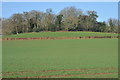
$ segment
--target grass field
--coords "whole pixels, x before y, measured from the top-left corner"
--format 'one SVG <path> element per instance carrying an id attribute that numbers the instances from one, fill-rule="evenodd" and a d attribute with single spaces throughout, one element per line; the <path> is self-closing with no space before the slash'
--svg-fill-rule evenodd
<path id="1" fill-rule="evenodd" d="M 23 40 L 7 41 L 3 41 L 3 78 L 10 78 L 29 77 L 35 78 L 42 77 L 56 77 L 61 78 L 59 77 L 70 78 L 94 78 L 92 77 L 99 78 L 115 78 L 119 76 L 117 74 L 118 70 L 118 40 L 116 39 L 86 39 L 82 40 L 83 39 L 79 40 Z M 36 36 L 34 37 L 43 36 L 39 33 L 35 33 L 35 35 L 33 35 L 30 33 L 28 33 L 29 37 L 31 37 Z M 19 36 L 16 36 L 14 35 L 10 37 L 26 37 L 26 34 L 22 35 L 23 34 L 19 34 Z M 64 33 L 60 35 L 58 34 L 60 33 L 54 35 L 54 33 L 50 32 L 50 36 L 62 36 Z M 76 32 L 76 33 L 68 36 L 72 36 L 74 35 L 78 36 L 80 35 L 75 35 L 80 33 Z M 91 35 L 93 34 L 87 34 L 86 32 L 86 36 Z M 100 35 L 103 35 L 101 32 Z M 46 36 L 47 32 L 44 36 Z M 68 33 L 66 34 L 70 34 L 72 33 Z"/>
<path id="2" fill-rule="evenodd" d="M 85 32 L 79 31 L 81 32 L 46 32 L 32 33 L 27 33 L 15 35 L 11 35 L 3 36 L 3 38 L 9 37 L 20 38 L 25 38 L 38 37 L 78 37 L 82 36 L 80 37 L 89 36 L 118 36 L 118 34 L 110 33 L 94 32 Z"/>

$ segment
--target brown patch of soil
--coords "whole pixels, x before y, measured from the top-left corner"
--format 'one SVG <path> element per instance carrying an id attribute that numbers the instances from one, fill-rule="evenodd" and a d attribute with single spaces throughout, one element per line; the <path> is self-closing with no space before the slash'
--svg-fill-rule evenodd
<path id="1" fill-rule="evenodd" d="M 26 38 L 4 38 L 1 40 L 58 40 L 56 39 L 60 40 L 73 39 L 96 39 L 107 38 L 111 39 L 109 38 L 120 38 L 120 36 L 88 36 L 86 37 L 40 37 Z"/>
<path id="2" fill-rule="evenodd" d="M 84 71 L 97 70 L 116 70 L 118 68 L 92 68 L 90 69 L 71 69 L 57 70 L 53 70 L 39 71 L 27 71 L 13 72 L 8 72 L 1 74 L 4 76 L 8 76 L 13 75 L 17 73 L 18 75 L 22 75 L 22 73 L 29 73 L 36 74 L 36 72 L 51 72 L 64 71 L 79 71 L 84 72 L 82 71 L 86 72 Z"/>
<path id="3" fill-rule="evenodd" d="M 25 78 L 51 78 L 62 77 L 66 77 L 75 76 L 79 76 L 92 75 L 101 75 L 112 74 L 119 73 L 117 72 L 110 72 L 108 73 L 97 73 L 85 74 L 72 74 L 60 75 L 55 75 L 45 76 L 41 76 L 29 77 L 22 77 Z"/>

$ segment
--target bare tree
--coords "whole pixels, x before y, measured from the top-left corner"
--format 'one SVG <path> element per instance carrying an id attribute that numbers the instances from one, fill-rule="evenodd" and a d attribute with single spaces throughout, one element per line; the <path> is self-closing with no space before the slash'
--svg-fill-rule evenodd
<path id="1" fill-rule="evenodd" d="M 77 19 L 79 15 L 83 15 L 83 11 L 72 6 L 73 7 L 67 7 L 60 11 L 60 14 L 64 15 L 63 16 L 63 23 L 66 28 L 72 28 L 77 27 L 77 25 L 78 19 Z"/>

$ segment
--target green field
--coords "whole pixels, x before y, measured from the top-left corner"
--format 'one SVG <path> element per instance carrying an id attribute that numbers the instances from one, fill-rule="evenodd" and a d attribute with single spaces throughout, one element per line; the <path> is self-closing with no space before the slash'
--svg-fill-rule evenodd
<path id="1" fill-rule="evenodd" d="M 70 78 L 91 78 L 95 77 L 100 78 L 114 78 L 118 77 L 118 40 L 116 39 L 84 39 L 79 40 L 19 40 L 7 41 L 3 41 L 3 66 L 3 78 L 10 78 L 29 77 L 33 77 L 31 78 L 40 77 L 54 77 L 61 78 L 59 77 Z M 48 33 L 41 35 L 41 33 L 36 33 L 33 35 L 32 33 L 28 33 L 29 36 L 28 37 L 34 37 L 46 36 Z M 50 36 L 63 36 L 64 33 L 60 34 L 59 33 L 54 35 L 54 33 L 50 32 Z M 10 36 L 13 37 L 26 37 L 26 34 L 19 34 L 18 36 L 14 35 Z M 78 36 L 80 35 L 76 35 L 81 33 L 75 32 L 75 34 L 69 35 L 64 35 L 67 36 Z M 86 33 L 85 37 L 86 36 L 92 35 L 92 33 L 90 34 Z M 102 33 L 98 33 L 101 35 L 103 35 Z M 94 35 L 98 35 L 99 34 L 94 34 Z M 68 33 L 66 34 L 70 34 L 72 33 Z M 82 36 L 82 32 L 81 34 L 80 36 Z M 113 34 L 111 35 L 115 35 L 117 34 Z"/>
<path id="2" fill-rule="evenodd" d="M 78 31 L 76 32 L 46 32 L 32 33 L 23 33 L 16 35 L 11 35 L 3 36 L 3 38 L 11 37 L 18 38 L 25 38 L 38 37 L 78 37 L 82 36 L 80 37 L 89 36 L 118 36 L 118 34 L 110 33 L 94 32 L 85 32 L 79 31 L 81 32 Z"/>

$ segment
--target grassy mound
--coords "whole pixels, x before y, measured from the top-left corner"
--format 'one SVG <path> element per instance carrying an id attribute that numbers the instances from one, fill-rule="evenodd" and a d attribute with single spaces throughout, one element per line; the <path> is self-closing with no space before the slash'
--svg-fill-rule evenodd
<path id="1" fill-rule="evenodd" d="M 119 34 L 109 33 L 95 32 L 82 32 L 78 31 L 76 32 L 46 32 L 32 33 L 24 33 L 16 35 L 11 35 L 3 36 L 3 38 L 27 38 L 40 37 L 78 37 L 91 36 L 116 36 Z"/>

